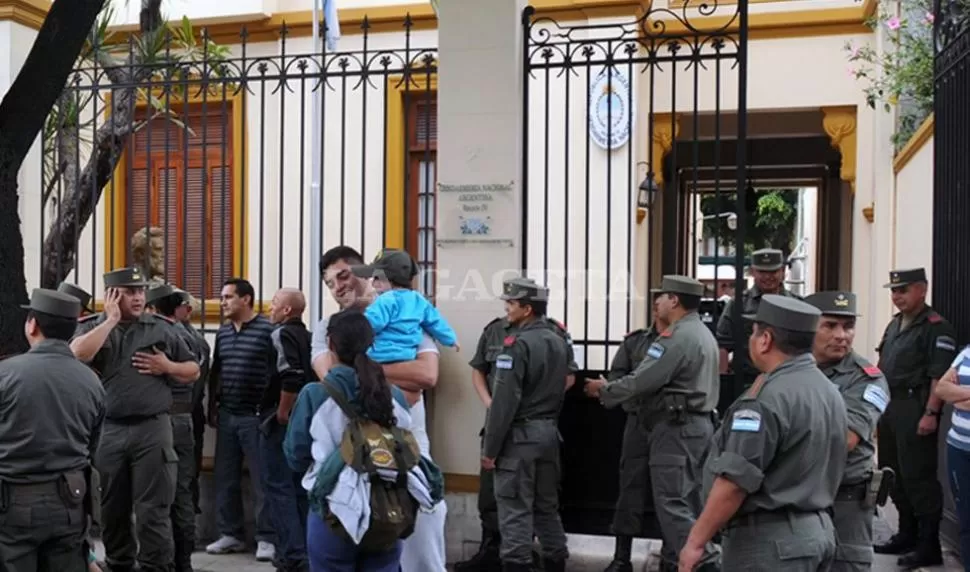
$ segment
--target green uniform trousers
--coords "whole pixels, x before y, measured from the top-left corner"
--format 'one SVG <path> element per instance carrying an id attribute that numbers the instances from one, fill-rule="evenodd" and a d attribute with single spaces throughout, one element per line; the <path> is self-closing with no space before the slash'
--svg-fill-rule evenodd
<path id="1" fill-rule="evenodd" d="M 26 485 L 6 484 L 9 503 L 5 511 L 0 512 L 0 570 L 7 572 L 85 572 L 87 568 L 85 545 L 86 517 L 83 506 L 84 490 L 74 498 L 66 500 L 66 489 L 62 487 L 63 479 L 46 483 Z"/>
<path id="2" fill-rule="evenodd" d="M 888 466 L 894 470 L 897 478 L 890 496 L 899 513 L 901 528 L 908 526 L 910 530 L 915 531 L 915 521 L 920 517 L 938 517 L 942 512 L 942 487 L 937 477 L 938 447 L 938 433 L 922 436 L 917 433 L 919 421 L 925 409 L 925 398 L 920 391 L 899 390 L 894 388 L 891 392 L 891 402 L 878 422 L 878 446 L 880 467 Z"/>
<path id="3" fill-rule="evenodd" d="M 745 515 L 730 523 L 722 535 L 722 570 L 728 571 L 743 570 L 747 572 L 812 572 L 831 569 L 836 550 L 834 527 L 829 514 L 825 512 L 809 513 L 794 513 L 774 512 Z"/>
<path id="4" fill-rule="evenodd" d="M 114 570 L 131 570 L 137 560 L 143 571 L 168 571 L 173 564 L 173 546 L 170 510 L 175 494 L 178 457 L 173 448 L 172 425 L 168 414 L 161 414 L 154 417 L 128 423 L 120 423 L 110 419 L 105 422 L 101 444 L 97 454 L 97 467 L 101 474 L 102 484 L 102 535 L 108 563 Z M 131 517 L 132 512 L 135 516 L 134 526 Z"/>
<path id="5" fill-rule="evenodd" d="M 663 541 L 661 556 L 664 564 L 677 565 L 680 552 L 686 543 L 691 528 L 704 507 L 702 466 L 704 456 L 713 438 L 714 428 L 711 414 L 686 414 L 681 423 L 669 419 L 658 422 L 648 431 L 650 480 L 654 507 L 660 527 Z M 714 543 L 708 543 L 701 564 L 717 562 L 719 555 Z"/>
<path id="6" fill-rule="evenodd" d="M 477 500 L 477 505 L 483 530 L 495 534 L 499 534 L 499 528 L 497 506 L 494 491 L 494 471 L 481 468 L 480 473 L 479 490 Z M 480 434 L 484 435 L 484 428 Z"/>
<path id="7" fill-rule="evenodd" d="M 501 538 L 500 556 L 503 562 L 531 566 L 533 538 L 538 537 L 545 560 L 564 561 L 568 556 L 567 539 L 559 516 L 560 454 L 559 434 L 555 420 L 537 420 L 514 425 L 496 461 L 494 484 Z"/>
<path id="8" fill-rule="evenodd" d="M 837 547 L 832 572 L 867 572 L 871 569 L 874 556 L 873 545 L 873 526 L 874 508 L 865 508 L 860 500 L 841 500 L 837 497 L 834 506 L 834 513 L 833 517 Z"/>
<path id="9" fill-rule="evenodd" d="M 619 536 L 640 537 L 645 535 L 646 521 L 648 513 L 652 508 L 652 491 L 650 478 L 649 457 L 650 442 L 649 435 L 636 413 L 627 413 L 623 437 L 619 470 L 619 492 L 615 508 L 612 529 L 613 534 Z"/>
<path id="10" fill-rule="evenodd" d="M 171 419 L 174 449 L 178 457 L 175 498 L 170 511 L 174 544 L 174 563 L 176 572 L 188 572 L 192 570 L 191 556 L 195 547 L 195 509 L 192 486 L 195 475 L 195 466 L 193 422 L 191 413 L 184 414 L 172 414 Z"/>

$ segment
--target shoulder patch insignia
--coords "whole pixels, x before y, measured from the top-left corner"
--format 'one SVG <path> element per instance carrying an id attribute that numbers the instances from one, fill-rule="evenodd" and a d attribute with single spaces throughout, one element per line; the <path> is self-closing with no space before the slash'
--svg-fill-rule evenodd
<path id="1" fill-rule="evenodd" d="M 874 365 L 869 365 L 871 366 L 864 367 L 863 370 L 869 377 L 874 378 L 878 378 L 883 375 L 881 371 L 878 367 Z"/>
<path id="2" fill-rule="evenodd" d="M 747 432 L 758 432 L 761 428 L 761 414 L 756 411 L 749 409 L 744 409 L 734 412 L 732 419 L 731 428 L 732 431 Z"/>
<path id="3" fill-rule="evenodd" d="M 646 353 L 650 357 L 656 360 L 660 359 L 663 355 L 665 351 L 664 347 L 658 343 L 653 343 L 648 349 Z"/>
<path id="4" fill-rule="evenodd" d="M 92 320 L 95 319 L 101 315 L 100 313 L 94 313 L 96 314 L 91 314 L 78 318 L 78 323 L 84 323 Z"/>
<path id="5" fill-rule="evenodd" d="M 565 331 L 566 329 L 565 325 L 560 321 L 556 320 L 552 320 L 558 327 Z"/>
<path id="6" fill-rule="evenodd" d="M 499 369 L 509 370 L 512 369 L 513 363 L 513 359 L 511 355 L 505 354 L 500 354 L 496 359 L 496 367 Z"/>
<path id="7" fill-rule="evenodd" d="M 624 335 L 624 338 L 628 338 L 639 333 L 641 333 L 645 331 L 645 330 L 641 328 L 631 331 Z"/>
<path id="8" fill-rule="evenodd" d="M 941 323 L 943 320 L 942 316 L 935 312 L 932 312 L 927 318 L 930 323 L 934 324 Z"/>
<path id="9" fill-rule="evenodd" d="M 863 394 L 863 399 L 878 409 L 880 413 L 884 413 L 889 404 L 890 398 L 882 388 L 875 384 L 869 384 L 866 388 Z"/>
<path id="10" fill-rule="evenodd" d="M 935 347 L 939 349 L 951 351 L 956 351 L 956 342 L 952 337 L 948 336 L 937 336 L 935 343 Z"/>
<path id="11" fill-rule="evenodd" d="M 517 336 L 513 335 L 508 335 L 510 336 L 505 337 L 503 341 L 503 345 L 507 346 L 511 346 L 515 341 Z"/>
<path id="12" fill-rule="evenodd" d="M 487 329 L 490 327 L 494 324 L 502 320 L 504 318 L 500 317 L 496 317 L 487 324 L 486 325 L 483 329 Z"/>

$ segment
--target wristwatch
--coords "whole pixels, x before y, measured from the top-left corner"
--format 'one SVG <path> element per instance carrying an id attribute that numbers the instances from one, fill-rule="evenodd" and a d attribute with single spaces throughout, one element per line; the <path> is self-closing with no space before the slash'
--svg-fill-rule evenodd
<path id="1" fill-rule="evenodd" d="M 929 416 L 935 417 L 939 416 L 940 412 L 928 408 L 924 411 L 924 415 Z"/>

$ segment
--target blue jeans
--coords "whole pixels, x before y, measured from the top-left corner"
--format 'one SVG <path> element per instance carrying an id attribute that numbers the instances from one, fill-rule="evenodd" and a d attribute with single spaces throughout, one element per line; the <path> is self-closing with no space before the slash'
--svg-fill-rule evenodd
<path id="1" fill-rule="evenodd" d="M 274 416 L 262 424 L 261 439 L 261 473 L 265 503 L 271 521 L 279 539 L 276 549 L 276 565 L 283 570 L 295 569 L 307 560 L 305 526 L 308 510 L 307 495 L 301 484 L 301 475 L 296 474 L 289 468 L 282 449 L 286 428 L 277 422 Z"/>
<path id="2" fill-rule="evenodd" d="M 399 572 L 403 542 L 399 540 L 391 551 L 381 553 L 360 553 L 358 547 L 350 540 L 343 537 L 336 532 L 314 511 L 310 511 L 307 521 L 307 542 L 310 568 L 310 572 Z"/>
<path id="3" fill-rule="evenodd" d="M 215 459 L 217 526 L 220 534 L 233 537 L 240 540 L 245 540 L 244 515 L 241 490 L 243 457 L 245 457 L 248 465 L 255 508 L 256 528 L 255 540 L 276 543 L 276 535 L 265 506 L 260 479 L 260 445 L 259 418 L 255 415 L 235 415 L 220 408 L 218 415 L 218 428 Z"/>
<path id="4" fill-rule="evenodd" d="M 958 517 L 960 532 L 959 544 L 961 557 L 966 571 L 970 572 L 970 452 L 960 449 L 948 444 L 947 449 L 947 467 L 951 489 L 955 502 L 955 506 Z"/>

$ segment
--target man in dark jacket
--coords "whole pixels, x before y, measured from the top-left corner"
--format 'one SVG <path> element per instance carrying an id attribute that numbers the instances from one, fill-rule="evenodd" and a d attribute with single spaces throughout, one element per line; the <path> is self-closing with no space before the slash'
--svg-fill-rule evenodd
<path id="1" fill-rule="evenodd" d="M 275 293 L 270 310 L 270 320 L 277 326 L 272 334 L 273 352 L 270 377 L 259 412 L 261 423 L 261 456 L 264 494 L 272 523 L 280 538 L 274 563 L 278 570 L 289 572 L 308 570 L 305 541 L 306 535 L 307 500 L 305 491 L 300 482 L 302 477 L 289 469 L 283 453 L 282 445 L 290 412 L 304 384 L 316 379 L 311 363 L 311 345 L 310 334 L 301 318 L 306 306 L 305 296 L 299 290 L 284 288 Z"/>

